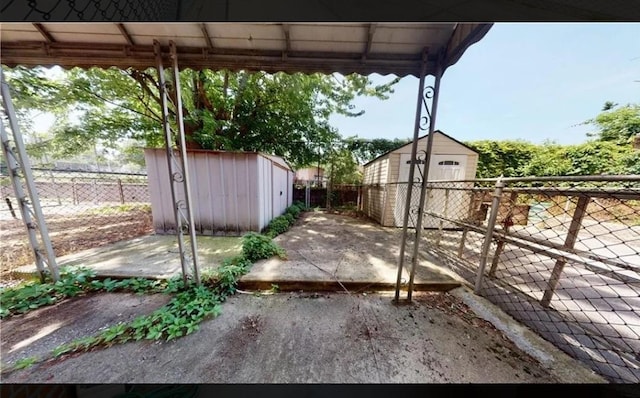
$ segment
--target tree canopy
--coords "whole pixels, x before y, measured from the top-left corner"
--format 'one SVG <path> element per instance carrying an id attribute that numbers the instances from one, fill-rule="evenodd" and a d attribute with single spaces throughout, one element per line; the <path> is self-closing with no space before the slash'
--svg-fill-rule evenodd
<path id="1" fill-rule="evenodd" d="M 622 144 L 629 143 L 631 139 L 640 134 L 640 104 L 630 104 L 617 108 L 617 104 L 607 101 L 604 106 L 602 111 L 599 115 L 592 119 L 587 120 L 584 124 L 595 126 L 597 131 L 589 133 L 588 135 L 602 141 L 610 141 Z"/>
<path id="2" fill-rule="evenodd" d="M 353 74 L 348 76 L 314 74 L 308 75 L 279 73 L 182 70 L 180 74 L 186 137 L 190 148 L 230 150 L 260 151 L 283 156 L 296 166 L 308 163 L 317 158 L 318 148 L 326 148 L 339 138 L 337 131 L 329 125 L 329 115 L 336 113 L 353 117 L 361 116 L 365 111 L 355 109 L 351 102 L 358 96 L 369 96 L 384 99 L 388 98 L 399 78 L 391 79 L 388 83 L 374 86 L 367 77 Z M 63 73 L 63 78 L 55 80 L 48 77 L 42 68 L 28 69 L 19 67 L 6 71 L 7 79 L 14 90 L 17 108 L 52 112 L 58 117 L 49 149 L 58 151 L 62 155 L 71 155 L 99 142 L 106 147 L 113 146 L 122 138 L 131 138 L 143 141 L 146 146 L 155 147 L 163 143 L 158 76 L 155 68 L 142 71 L 131 69 L 73 69 Z M 170 121 L 176 131 L 176 93 L 168 90 Z M 170 84 L 173 75 L 167 70 L 166 79 Z M 20 119 L 26 124 L 28 117 L 25 112 Z"/>
<path id="3" fill-rule="evenodd" d="M 344 139 L 345 149 L 352 152 L 357 161 L 361 164 L 364 164 L 387 152 L 392 151 L 412 141 L 409 139 L 401 139 L 397 138 L 393 139 L 387 139 L 383 138 L 371 139 L 360 138 L 356 136 L 352 136 Z"/>

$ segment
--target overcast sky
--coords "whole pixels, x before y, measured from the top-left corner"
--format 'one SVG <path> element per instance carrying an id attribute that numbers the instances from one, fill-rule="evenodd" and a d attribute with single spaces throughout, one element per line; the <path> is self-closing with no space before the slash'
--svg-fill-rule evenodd
<path id="1" fill-rule="evenodd" d="M 589 127 L 576 125 L 597 115 L 606 100 L 621 104 L 640 103 L 640 81 L 640 60 L 640 23 L 545 23 L 511 24 L 499 23 L 494 25 L 483 39 L 469 48 L 458 62 L 446 71 L 442 80 L 436 128 L 460 140 L 497 139 L 522 139 L 537 143 L 550 139 L 564 144 L 585 142 Z M 359 118 L 332 117 L 332 123 L 343 136 L 405 138 L 413 136 L 413 128 L 418 79 L 406 76 L 398 85 L 388 101 L 366 98 L 358 99 L 355 104 L 366 113 Z M 390 76 L 370 75 L 375 82 L 390 81 Z"/>

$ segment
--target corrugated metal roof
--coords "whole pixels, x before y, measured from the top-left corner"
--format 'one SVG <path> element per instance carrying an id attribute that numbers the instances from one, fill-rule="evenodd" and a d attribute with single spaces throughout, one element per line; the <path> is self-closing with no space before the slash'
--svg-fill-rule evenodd
<path id="1" fill-rule="evenodd" d="M 165 60 L 169 66 L 168 49 L 170 40 L 176 43 L 180 67 L 199 69 L 262 70 L 268 72 L 341 73 L 414 75 L 419 76 L 423 50 L 428 52 L 428 74 L 435 73 L 435 62 L 440 51 L 445 51 L 445 67 L 454 64 L 468 47 L 482 38 L 492 24 L 415 23 L 125 23 L 1 23 L 0 28 L 0 43 L 3 64 L 12 67 L 17 65 L 34 66 L 97 67 L 142 68 L 155 67 L 153 44 L 156 39 L 167 52 Z"/>

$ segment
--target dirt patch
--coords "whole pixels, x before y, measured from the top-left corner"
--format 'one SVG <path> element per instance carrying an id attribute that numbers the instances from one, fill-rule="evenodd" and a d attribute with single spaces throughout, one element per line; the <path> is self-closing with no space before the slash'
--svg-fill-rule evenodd
<path id="1" fill-rule="evenodd" d="M 96 293 L 90 295 L 68 299 L 54 305 L 38 309 L 26 314 L 11 317 L 2 321 L 0 326 L 1 330 L 0 347 L 3 365 L 10 364 L 22 358 L 33 357 L 43 357 L 60 344 L 68 343 L 75 339 L 93 335 L 106 328 L 121 322 L 128 322 L 141 315 L 150 313 L 168 302 L 171 297 L 163 294 L 139 295 L 127 293 Z"/>
<path id="2" fill-rule="evenodd" d="M 85 212 L 85 214 L 59 215 L 47 217 L 46 220 L 55 254 L 57 257 L 76 252 L 146 235 L 153 232 L 152 216 L 150 210 L 134 209 L 127 211 L 94 214 Z M 16 280 L 10 276 L 12 271 L 19 266 L 30 264 L 34 262 L 33 256 L 23 224 L 21 220 L 1 220 L 0 225 L 0 238 L 2 242 L 2 253 L 0 257 L 0 277 L 4 283 L 0 287 L 8 285 L 7 281 Z"/>
<path id="3" fill-rule="evenodd" d="M 242 333 L 251 337 L 254 337 L 260 334 L 261 328 L 263 325 L 263 319 L 258 315 L 253 316 L 247 316 L 240 321 Z"/>

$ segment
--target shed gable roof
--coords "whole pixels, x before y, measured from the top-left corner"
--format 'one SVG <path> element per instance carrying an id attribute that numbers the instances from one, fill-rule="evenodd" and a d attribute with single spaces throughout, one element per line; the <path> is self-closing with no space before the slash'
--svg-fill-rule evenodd
<path id="1" fill-rule="evenodd" d="M 477 154 L 478 152 L 469 146 L 454 138 L 446 134 L 440 130 L 435 130 L 433 135 L 438 134 L 452 141 L 458 145 Z M 388 155 L 401 149 L 407 146 L 412 145 L 413 141 L 410 142 L 392 150 L 388 151 L 384 153 L 372 160 L 363 165 L 365 167 Z M 428 138 L 428 133 L 423 136 L 418 138 L 419 143 L 424 139 Z"/>

